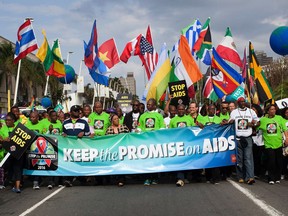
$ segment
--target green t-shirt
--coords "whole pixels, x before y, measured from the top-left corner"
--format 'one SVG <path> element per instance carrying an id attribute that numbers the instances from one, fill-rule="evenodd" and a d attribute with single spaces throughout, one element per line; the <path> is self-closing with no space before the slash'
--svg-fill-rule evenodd
<path id="1" fill-rule="evenodd" d="M 221 112 L 219 118 L 222 120 L 220 121 L 225 120 L 229 120 L 230 118 L 230 117 L 229 113 L 226 113 L 226 115 L 223 115 Z"/>
<path id="2" fill-rule="evenodd" d="M 46 134 L 50 134 L 57 135 L 62 134 L 63 129 L 62 124 L 60 120 L 56 120 L 56 123 L 53 123 L 48 120 L 49 121 L 46 121 L 42 122 L 44 120 L 44 118 L 41 122 L 43 126 L 44 128 L 44 133 Z M 52 131 L 50 133 L 49 128 L 51 124 L 53 127 Z"/>
<path id="3" fill-rule="evenodd" d="M 120 119 L 119 117 L 119 122 L 122 126 L 124 122 L 124 117 L 123 115 Z"/>
<path id="4" fill-rule="evenodd" d="M 170 128 L 186 127 L 191 126 L 195 126 L 194 119 L 189 115 L 185 115 L 181 117 L 180 116 L 176 116 L 170 120 L 170 125 L 169 123 Z"/>
<path id="5" fill-rule="evenodd" d="M 15 127 L 8 127 L 5 125 L 1 127 L 0 131 L 0 135 L 4 140 L 4 138 L 8 138 L 9 137 L 9 133 L 11 133 Z M 6 151 L 2 146 L 0 149 L 0 160 L 1 162 L 4 157 L 6 152 Z"/>
<path id="6" fill-rule="evenodd" d="M 199 120 L 197 119 L 201 124 L 206 125 L 216 124 L 220 124 L 222 120 L 220 119 L 221 118 L 215 115 L 211 117 L 207 115 L 205 116 L 204 116 Z"/>
<path id="7" fill-rule="evenodd" d="M 94 127 L 94 131 L 95 135 L 101 136 L 105 135 L 107 129 L 110 125 L 110 115 L 104 112 L 103 111 L 100 115 L 94 112 L 90 114 L 88 118 L 89 125 Z"/>
<path id="8" fill-rule="evenodd" d="M 141 130 L 142 131 L 146 131 L 157 130 L 161 128 L 165 128 L 164 119 L 162 115 L 157 112 L 146 112 L 142 114 L 139 119 L 139 127 Z"/>
<path id="9" fill-rule="evenodd" d="M 263 117 L 260 119 L 260 125 L 258 128 L 258 129 L 263 131 L 262 132 L 265 148 L 269 148 L 276 149 L 282 147 L 283 143 L 282 132 L 286 131 L 287 129 L 286 123 L 285 119 L 278 115 L 275 115 L 273 118 Z"/>
<path id="10" fill-rule="evenodd" d="M 45 132 L 43 124 L 40 122 L 39 122 L 36 124 L 32 124 L 32 122 L 30 121 L 25 124 L 25 125 L 28 129 L 36 132 L 40 134 L 43 134 Z"/>

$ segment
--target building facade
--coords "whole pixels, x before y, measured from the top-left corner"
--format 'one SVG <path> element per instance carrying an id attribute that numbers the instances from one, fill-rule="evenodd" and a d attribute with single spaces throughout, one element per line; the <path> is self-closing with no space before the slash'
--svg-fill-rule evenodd
<path id="1" fill-rule="evenodd" d="M 134 77 L 134 73 L 132 72 L 127 72 L 127 77 L 125 78 L 121 76 L 120 79 L 119 77 L 121 84 L 125 87 L 123 88 L 127 88 L 130 94 L 131 93 L 132 95 L 136 95 L 136 81 Z"/>

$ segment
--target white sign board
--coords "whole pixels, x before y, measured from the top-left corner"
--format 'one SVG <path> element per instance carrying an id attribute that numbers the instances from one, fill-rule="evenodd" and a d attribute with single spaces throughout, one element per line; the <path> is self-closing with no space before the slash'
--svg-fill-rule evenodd
<path id="1" fill-rule="evenodd" d="M 276 101 L 277 107 L 278 105 L 279 109 L 284 109 L 282 108 L 288 107 L 288 98 L 284 98 L 286 99 L 278 100 Z"/>

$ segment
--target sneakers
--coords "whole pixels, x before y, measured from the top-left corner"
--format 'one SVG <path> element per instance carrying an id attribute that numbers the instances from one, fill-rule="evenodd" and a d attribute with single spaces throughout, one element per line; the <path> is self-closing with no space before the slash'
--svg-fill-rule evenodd
<path id="1" fill-rule="evenodd" d="M 255 182 L 256 181 L 252 178 L 250 178 L 249 180 L 248 178 L 247 184 L 249 185 L 253 185 Z"/>
<path id="2" fill-rule="evenodd" d="M 39 185 L 37 181 L 34 181 L 33 184 L 33 189 L 35 190 L 39 190 L 40 189 Z"/>
<path id="3" fill-rule="evenodd" d="M 46 187 L 50 190 L 53 189 L 53 186 L 51 184 Z"/>
<path id="4" fill-rule="evenodd" d="M 184 182 L 184 181 L 180 179 L 176 182 L 176 186 L 179 187 L 183 187 L 185 183 Z"/>
<path id="5" fill-rule="evenodd" d="M 4 185 L 0 185 L 0 190 L 5 189 L 5 186 Z"/>
<path id="6" fill-rule="evenodd" d="M 122 182 L 118 182 L 118 187 L 123 187 L 124 185 L 124 183 Z"/>
<path id="7" fill-rule="evenodd" d="M 71 182 L 67 180 L 65 180 L 64 183 L 65 186 L 68 187 L 72 187 L 73 186 Z"/>
<path id="8" fill-rule="evenodd" d="M 278 180 L 274 183 L 279 184 L 280 184 L 280 180 Z"/>
<path id="9" fill-rule="evenodd" d="M 240 183 L 244 183 L 244 180 L 243 179 L 239 179 L 238 182 Z"/>
<path id="10" fill-rule="evenodd" d="M 150 179 L 146 179 L 144 182 L 144 186 L 150 186 L 151 182 Z"/>
<path id="11" fill-rule="evenodd" d="M 158 183 L 158 181 L 154 179 L 151 181 L 152 186 L 153 185 L 157 185 Z"/>
<path id="12" fill-rule="evenodd" d="M 270 186 L 271 185 L 274 185 L 276 183 L 273 181 L 269 181 Z"/>
<path id="13" fill-rule="evenodd" d="M 21 190 L 14 187 L 12 188 L 12 192 L 19 193 L 21 193 Z"/>

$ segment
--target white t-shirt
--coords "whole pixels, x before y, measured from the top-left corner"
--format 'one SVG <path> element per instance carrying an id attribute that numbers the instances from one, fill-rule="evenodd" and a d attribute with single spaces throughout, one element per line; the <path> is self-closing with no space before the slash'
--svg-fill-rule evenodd
<path id="1" fill-rule="evenodd" d="M 132 128 L 131 132 L 135 132 L 136 128 L 137 130 L 138 124 L 138 120 L 140 113 L 133 113 L 132 111 L 132 119 L 133 117 L 132 124 Z"/>
<path id="2" fill-rule="evenodd" d="M 252 133 L 252 128 L 250 127 L 248 127 L 248 123 L 251 123 L 253 119 L 254 120 L 259 121 L 259 119 L 256 114 L 254 110 L 247 108 L 243 109 L 237 108 L 231 112 L 229 121 L 231 120 L 235 120 L 235 124 L 236 136 L 241 137 L 239 136 L 247 137 L 251 135 Z"/>

